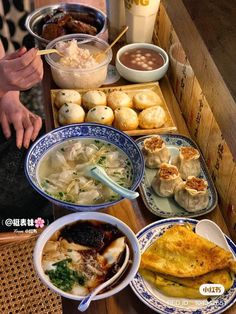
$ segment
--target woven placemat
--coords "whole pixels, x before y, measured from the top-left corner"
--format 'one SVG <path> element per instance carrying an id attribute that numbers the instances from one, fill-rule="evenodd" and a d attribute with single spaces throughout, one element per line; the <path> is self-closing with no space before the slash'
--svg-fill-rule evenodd
<path id="1" fill-rule="evenodd" d="M 16 243 L 4 245 L 0 246 L 0 314 L 28 314 L 35 313 L 42 314 L 46 313 L 51 314 L 51 313 L 60 314 L 62 313 L 62 308 L 61 297 L 44 286 L 36 275 L 33 264 L 33 250 L 37 238 L 33 237 L 28 240 Z"/>

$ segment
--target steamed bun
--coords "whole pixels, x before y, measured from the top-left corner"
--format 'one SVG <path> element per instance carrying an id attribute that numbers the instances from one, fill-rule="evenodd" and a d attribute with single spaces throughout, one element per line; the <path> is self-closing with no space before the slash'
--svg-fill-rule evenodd
<path id="1" fill-rule="evenodd" d="M 139 115 L 139 126 L 144 129 L 152 129 L 161 127 L 165 123 L 167 119 L 164 109 L 160 106 L 155 106 L 147 109 L 144 109 Z"/>
<path id="2" fill-rule="evenodd" d="M 150 107 L 157 106 L 161 105 L 162 103 L 161 97 L 151 90 L 145 90 L 147 91 L 142 91 L 138 93 L 133 97 L 133 101 L 135 109 L 140 110 L 146 109 Z"/>
<path id="3" fill-rule="evenodd" d="M 59 123 L 63 125 L 69 124 L 76 123 L 84 122 L 85 114 L 85 113 L 82 107 L 74 103 L 66 103 L 60 108 L 58 113 Z"/>
<path id="4" fill-rule="evenodd" d="M 89 110 L 94 107 L 97 106 L 106 106 L 107 102 L 106 94 L 102 91 L 94 90 L 92 90 L 85 93 L 82 98 L 82 102 L 85 109 Z"/>
<path id="5" fill-rule="evenodd" d="M 122 91 L 112 91 L 108 96 L 108 100 L 107 98 L 108 104 L 113 110 L 114 110 L 120 107 L 132 107 L 132 100 L 129 95 Z"/>
<path id="6" fill-rule="evenodd" d="M 81 105 L 81 96 L 79 92 L 75 90 L 67 90 L 63 89 L 59 91 L 58 91 L 55 97 L 55 104 L 58 109 L 66 103 L 74 103 L 78 105 Z"/>
<path id="7" fill-rule="evenodd" d="M 86 118 L 86 122 L 94 122 L 108 125 L 112 125 L 114 119 L 114 115 L 112 110 L 110 107 L 104 106 L 96 106 L 88 111 Z"/>
<path id="8" fill-rule="evenodd" d="M 137 113 L 133 110 L 133 109 L 125 107 L 120 107 L 115 110 L 115 117 L 114 126 L 119 129 L 125 131 L 137 129 L 139 122 Z"/>

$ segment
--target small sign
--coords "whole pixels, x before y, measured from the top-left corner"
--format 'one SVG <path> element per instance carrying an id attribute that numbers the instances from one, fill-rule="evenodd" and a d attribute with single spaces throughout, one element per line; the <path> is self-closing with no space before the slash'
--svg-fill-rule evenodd
<path id="1" fill-rule="evenodd" d="M 223 294 L 225 290 L 223 285 L 219 284 L 202 284 L 199 289 L 199 291 L 202 295 L 207 296 L 218 296 Z"/>

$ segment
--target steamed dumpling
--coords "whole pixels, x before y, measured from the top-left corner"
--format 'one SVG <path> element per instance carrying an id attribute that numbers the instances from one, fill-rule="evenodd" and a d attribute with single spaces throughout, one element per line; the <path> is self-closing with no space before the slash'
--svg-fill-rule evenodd
<path id="1" fill-rule="evenodd" d="M 75 90 L 67 90 L 63 89 L 59 91 L 58 91 L 55 97 L 55 104 L 58 109 L 66 103 L 74 103 L 78 105 L 81 105 L 81 96 L 79 92 Z"/>
<path id="2" fill-rule="evenodd" d="M 174 193 L 176 186 L 182 182 L 179 172 L 176 166 L 171 165 L 166 163 L 163 163 L 155 176 L 151 184 L 153 189 L 159 196 L 164 197 L 169 197 L 174 195 Z"/>
<path id="3" fill-rule="evenodd" d="M 164 125 L 167 119 L 166 113 L 165 113 L 164 109 L 160 106 L 154 106 L 143 110 L 139 115 L 139 126 L 144 129 L 153 129 L 158 128 Z"/>
<path id="4" fill-rule="evenodd" d="M 65 103 L 60 109 L 58 113 L 59 123 L 63 125 L 75 123 L 79 123 L 84 122 L 85 114 L 85 113 L 82 107 L 74 103 Z"/>
<path id="5" fill-rule="evenodd" d="M 164 142 L 161 138 L 159 135 L 145 139 L 143 143 L 143 149 L 142 149 L 144 156 L 145 161 L 145 165 L 149 168 L 159 168 L 162 163 L 168 163 L 168 162 L 170 158 L 170 154 Z"/>
<path id="6" fill-rule="evenodd" d="M 200 158 L 200 154 L 197 149 L 196 149 L 192 147 L 189 146 L 185 147 L 181 147 L 179 150 L 179 154 L 176 159 L 175 159 L 171 162 L 176 165 L 178 168 L 182 178 L 186 179 L 190 176 L 199 176 L 201 168 L 199 158 Z"/>
<path id="7" fill-rule="evenodd" d="M 208 182 L 203 179 L 194 177 L 195 176 L 191 176 L 186 179 L 188 180 L 181 183 L 176 187 L 174 197 L 176 202 L 187 211 L 189 212 L 193 212 L 201 210 L 207 207 L 207 206 L 209 202 L 209 193 L 207 189 L 208 185 L 207 183 Z"/>

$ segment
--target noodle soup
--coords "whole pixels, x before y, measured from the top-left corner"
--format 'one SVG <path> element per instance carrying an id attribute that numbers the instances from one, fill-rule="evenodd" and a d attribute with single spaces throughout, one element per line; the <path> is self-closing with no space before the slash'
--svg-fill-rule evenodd
<path id="1" fill-rule="evenodd" d="M 39 164 L 37 170 L 37 175 L 38 181 L 42 189 L 49 195 L 63 201 L 80 205 L 91 205 L 104 203 L 120 199 L 119 195 L 103 184 L 96 180 L 86 176 L 86 166 L 100 165 L 114 181 L 125 188 L 130 188 L 133 181 L 133 171 L 130 160 L 124 152 L 113 145 L 104 141 L 91 139 L 79 139 L 66 141 L 58 145 L 49 151 Z"/>

